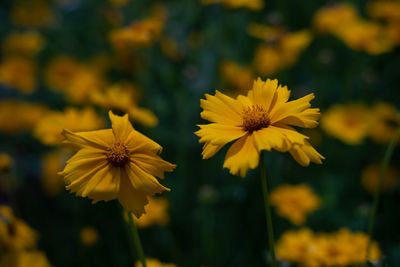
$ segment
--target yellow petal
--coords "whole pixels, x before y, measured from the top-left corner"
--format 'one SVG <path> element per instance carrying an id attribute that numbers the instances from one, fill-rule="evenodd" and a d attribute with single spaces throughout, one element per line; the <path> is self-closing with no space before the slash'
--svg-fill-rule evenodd
<path id="1" fill-rule="evenodd" d="M 131 161 L 143 170 L 148 173 L 159 178 L 164 178 L 164 172 L 170 172 L 177 166 L 175 165 L 163 160 L 162 158 L 156 155 L 142 154 L 141 154 L 136 153 L 131 155 Z"/>
<path id="2" fill-rule="evenodd" d="M 235 175 L 239 175 L 243 177 L 246 176 L 248 169 L 253 169 L 258 166 L 259 158 L 259 153 L 256 147 L 254 139 L 252 135 L 247 135 L 242 137 L 238 140 L 231 146 L 227 152 L 224 163 L 224 168 L 228 168 L 231 174 Z"/>
<path id="3" fill-rule="evenodd" d="M 246 134 L 242 127 L 226 125 L 222 124 L 214 123 L 204 125 L 198 125 L 201 129 L 194 133 L 200 137 L 200 141 L 201 143 L 205 142 L 209 142 L 214 145 L 225 145 L 225 144 L 241 137 Z"/>
<path id="4" fill-rule="evenodd" d="M 259 151 L 264 150 L 271 151 L 269 150 L 274 149 L 280 151 L 287 151 L 290 147 L 290 143 L 287 141 L 285 136 L 278 128 L 269 126 L 271 127 L 262 129 L 258 131 L 255 131 L 251 134 L 253 134 L 255 143 L 256 146 Z"/>
<path id="5" fill-rule="evenodd" d="M 131 212 L 138 218 L 145 212 L 144 206 L 148 204 L 148 199 L 146 194 L 138 190 L 135 190 L 132 186 L 127 175 L 122 172 L 119 191 L 118 198 L 121 204 L 126 211 Z"/>
<path id="6" fill-rule="evenodd" d="M 223 146 L 221 145 L 214 145 L 210 143 L 205 143 L 203 147 L 203 149 L 202 153 L 203 159 L 207 159 L 211 157 L 217 153 Z"/>
<path id="7" fill-rule="evenodd" d="M 98 163 L 104 162 L 106 161 L 106 157 L 104 152 L 101 150 L 90 148 L 83 148 L 73 155 L 67 162 L 67 163 L 62 172 L 60 172 L 61 175 L 65 175 L 71 172 L 78 170 L 87 170 L 95 167 L 100 164 Z"/>
<path id="8" fill-rule="evenodd" d="M 62 134 L 66 139 L 63 143 L 71 144 L 79 148 L 91 147 L 103 150 L 105 150 L 114 142 L 114 138 L 111 130 L 109 129 L 84 132 L 74 133 L 66 129 L 63 129 Z"/>
<path id="9" fill-rule="evenodd" d="M 279 123 L 291 125 L 300 127 L 309 128 L 313 128 L 317 126 L 318 124 L 317 120 L 319 119 L 320 115 L 320 110 L 317 108 L 309 108 L 299 113 L 292 115 L 290 115 L 283 119 L 279 121 Z"/>
<path id="10" fill-rule="evenodd" d="M 144 193 L 152 195 L 156 193 L 160 193 L 164 191 L 168 191 L 171 190 L 167 188 L 160 184 L 156 178 L 139 167 L 134 163 L 130 162 L 125 168 L 125 172 L 131 183 L 132 187 L 136 190 L 144 192 Z"/>
<path id="11" fill-rule="evenodd" d="M 72 192 L 79 196 L 83 196 L 83 193 L 86 189 L 88 184 L 93 177 L 98 174 L 98 173 L 103 174 L 107 171 L 107 164 L 108 163 L 105 162 L 101 163 L 97 166 L 93 168 L 89 169 L 77 169 L 76 171 L 70 172 L 65 175 L 65 179 L 67 183 L 67 184 L 66 188 Z"/>
<path id="12" fill-rule="evenodd" d="M 111 122 L 112 126 L 112 130 L 114 134 L 116 140 L 119 141 L 123 142 L 128 139 L 129 135 L 133 130 L 133 128 L 130 122 L 129 121 L 128 116 L 126 113 L 123 117 L 119 116 L 113 114 L 112 111 L 109 111 L 109 115 Z"/>
<path id="13" fill-rule="evenodd" d="M 206 99 L 200 100 L 200 105 L 203 109 L 203 112 L 201 112 L 201 117 L 206 120 L 223 124 L 229 125 L 238 126 L 242 124 L 242 116 L 241 114 L 243 109 L 241 103 L 237 100 L 223 94 L 218 91 L 217 90 L 215 96 L 207 94 L 205 95 Z"/>
<path id="14" fill-rule="evenodd" d="M 288 90 L 287 86 L 279 86 L 276 91 L 274 98 L 270 106 L 269 112 L 271 113 L 273 109 L 277 109 L 278 108 L 287 102 L 290 96 L 290 90 Z"/>
<path id="15" fill-rule="evenodd" d="M 302 112 L 309 108 L 311 106 L 309 102 L 313 99 L 314 99 L 314 94 L 309 94 L 301 98 L 291 101 L 285 103 L 273 109 L 270 113 L 271 119 L 271 123 L 275 123 L 279 122 L 289 116 L 297 116 Z"/>
<path id="16" fill-rule="evenodd" d="M 310 162 L 315 162 L 313 163 L 321 164 L 324 157 L 320 154 L 319 154 L 306 140 L 305 145 L 297 145 L 293 146 L 291 150 L 289 151 L 292 156 L 300 165 L 304 166 L 308 166 Z"/>
<path id="17" fill-rule="evenodd" d="M 119 189 L 120 183 L 121 172 L 120 168 L 116 168 L 111 166 L 109 166 L 109 171 L 99 182 L 87 195 L 90 199 L 93 199 L 93 203 L 95 203 L 101 200 L 107 201 L 110 200 L 116 199 L 118 196 Z"/>
<path id="18" fill-rule="evenodd" d="M 144 154 L 152 153 L 156 154 L 161 152 L 162 151 L 162 147 L 158 144 L 149 138 L 135 130 L 132 130 L 129 135 L 125 142 L 124 142 L 131 154 L 140 153 L 146 153 Z"/>
<path id="19" fill-rule="evenodd" d="M 248 93 L 248 98 L 252 101 L 254 105 L 262 106 L 265 110 L 269 110 L 271 104 L 273 100 L 276 90 L 278 86 L 278 80 L 272 80 L 268 79 L 265 83 L 259 78 L 254 82 L 253 87 Z"/>

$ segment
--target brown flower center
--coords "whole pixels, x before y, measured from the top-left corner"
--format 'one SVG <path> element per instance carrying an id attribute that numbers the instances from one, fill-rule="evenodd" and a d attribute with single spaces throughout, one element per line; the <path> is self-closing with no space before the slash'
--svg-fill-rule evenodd
<path id="1" fill-rule="evenodd" d="M 244 130 L 251 133 L 255 131 L 259 130 L 263 128 L 267 128 L 271 123 L 268 112 L 261 106 L 257 105 L 253 105 L 253 106 L 245 108 L 242 113 L 243 117 L 243 125 L 242 125 Z"/>
<path id="2" fill-rule="evenodd" d="M 106 157 L 109 163 L 115 166 L 122 166 L 126 164 L 129 160 L 129 153 L 128 149 L 125 145 L 120 142 L 115 142 L 108 148 L 106 153 Z"/>

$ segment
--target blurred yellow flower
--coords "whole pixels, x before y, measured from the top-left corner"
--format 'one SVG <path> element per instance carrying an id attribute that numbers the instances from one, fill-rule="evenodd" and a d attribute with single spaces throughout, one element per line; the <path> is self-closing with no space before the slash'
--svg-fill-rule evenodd
<path id="1" fill-rule="evenodd" d="M 386 1 L 378 0 L 376 1 L 372 1 L 368 2 L 367 6 L 367 10 L 369 15 L 374 18 L 383 19 L 391 21 L 400 20 L 400 2 L 398 1 Z"/>
<path id="2" fill-rule="evenodd" d="M 3 41 L 3 46 L 2 48 L 5 54 L 13 54 L 29 56 L 34 56 L 43 48 L 44 44 L 44 40 L 42 36 L 38 32 L 34 31 L 29 31 L 25 32 L 13 32 L 6 36 Z"/>
<path id="3" fill-rule="evenodd" d="M 242 66 L 232 61 L 227 61 L 222 63 L 221 70 L 224 81 L 233 89 L 239 94 L 243 93 L 247 93 L 248 90 L 252 85 L 255 78 L 255 74 L 253 72 L 250 68 L 246 66 Z"/>
<path id="4" fill-rule="evenodd" d="M 240 95 L 235 99 L 216 91 L 215 97 L 208 94 L 200 102 L 202 108 L 201 117 L 213 123 L 198 126 L 201 128 L 195 134 L 200 138 L 199 142 L 204 143 L 202 155 L 204 159 L 210 158 L 225 145 L 230 142 L 235 141 L 228 150 L 225 158 L 224 167 L 229 169 L 231 174 L 245 176 L 248 170 L 256 168 L 259 162 L 260 152 L 264 150 L 271 151 L 272 149 L 282 152 L 290 152 L 296 161 L 303 166 L 308 165 L 311 161 L 320 164 L 323 158 L 307 141 L 308 137 L 297 132 L 292 126 L 311 128 L 318 126 L 317 121 L 320 115 L 318 108 L 310 108 L 310 102 L 314 97 L 313 93 L 296 100 L 288 101 L 290 93 L 286 86 L 278 86 L 278 80 L 271 80 L 263 81 L 257 78 L 247 96 Z"/>
<path id="5" fill-rule="evenodd" d="M 8 206 L 0 205 L 0 218 L 1 216 L 0 225 L 0 247 L 4 250 L 11 251 L 18 250 L 31 249 L 35 247 L 38 239 L 38 235 L 35 230 L 34 230 L 22 220 L 14 216 L 12 209 Z"/>
<path id="6" fill-rule="evenodd" d="M 0 262 L 0 267 L 51 267 L 51 265 L 48 260 L 44 252 L 34 250 L 30 250 L 28 251 L 18 251 L 8 252 L 3 255 L 3 253 Z"/>
<path id="7" fill-rule="evenodd" d="M 41 174 L 42 172 L 41 181 L 42 187 L 45 193 L 50 196 L 54 196 L 58 194 L 64 187 L 64 182 L 62 177 L 57 172 L 64 167 L 66 159 L 71 155 L 70 151 L 66 149 L 58 149 L 48 153 L 42 156 L 41 163 Z"/>
<path id="8" fill-rule="evenodd" d="M 97 243 L 98 239 L 98 234 L 96 230 L 92 227 L 84 227 L 86 228 L 82 228 L 80 232 L 80 237 L 81 243 L 87 246 L 92 246 Z"/>
<path id="9" fill-rule="evenodd" d="M 248 31 L 249 35 L 262 40 L 266 43 L 261 45 L 257 49 L 253 60 L 255 68 L 262 74 L 270 74 L 292 66 L 296 63 L 302 51 L 308 47 L 311 42 L 312 38 L 310 31 L 304 30 L 293 32 L 287 32 L 278 27 L 272 27 L 255 23 L 249 24 Z"/>
<path id="10" fill-rule="evenodd" d="M 227 7 L 236 9 L 237 8 L 245 8 L 256 11 L 260 10 L 264 7 L 264 3 L 263 0 L 201 0 L 202 5 L 218 4 L 222 4 Z"/>
<path id="11" fill-rule="evenodd" d="M 50 1 L 44 0 L 32 0 L 28 1 L 22 0 L 12 1 L 13 5 L 10 15 L 10 17 L 13 23 L 20 26 L 33 27 L 48 27 L 54 23 L 54 16 L 53 11 L 50 5 Z"/>
<path id="12" fill-rule="evenodd" d="M 278 214 L 283 217 L 291 221 L 292 223 L 297 225 L 305 223 L 307 215 L 317 210 L 320 206 L 321 202 L 319 197 L 313 192 L 311 187 L 305 184 L 297 185 L 291 185 L 285 184 L 277 187 L 270 193 L 270 197 L 271 205 L 275 207 Z"/>
<path id="13" fill-rule="evenodd" d="M 161 226 L 165 225 L 169 222 L 169 218 L 168 209 L 169 203 L 167 199 L 163 198 L 155 198 L 151 197 L 153 198 L 149 198 L 149 203 L 146 207 L 145 209 L 146 213 L 139 219 L 136 219 L 136 225 L 140 228 L 145 228 L 149 227 L 153 225 L 161 225 Z"/>
<path id="14" fill-rule="evenodd" d="M 351 4 L 345 3 L 344 3 L 322 8 L 315 13 L 314 18 L 314 26 L 318 32 L 334 34 L 338 38 L 345 42 L 347 46 L 354 50 L 363 51 L 373 55 L 384 53 L 390 51 L 393 47 L 393 42 L 385 30 L 380 24 L 367 20 L 361 18 L 358 14 L 356 9 Z"/>
<path id="15" fill-rule="evenodd" d="M 129 25 L 125 27 L 114 29 L 110 32 L 109 37 L 111 43 L 115 49 L 123 51 L 132 47 L 146 47 L 152 44 L 160 39 L 165 24 L 166 18 L 166 9 L 162 6 L 155 6 L 152 11 L 150 17 L 137 21 L 133 22 Z"/>
<path id="16" fill-rule="evenodd" d="M 128 113 L 133 120 L 138 122 L 146 126 L 154 127 L 158 124 L 158 120 L 156 116 L 149 110 L 145 108 L 140 108 L 138 105 L 138 95 L 137 90 L 133 85 L 126 83 L 112 85 L 103 91 L 97 91 L 91 94 L 91 101 L 96 104 L 108 110 L 124 113 Z"/>
<path id="17" fill-rule="evenodd" d="M 5 132 L 11 134 L 24 131 L 33 129 L 36 125 L 42 118 L 47 112 L 47 108 L 43 106 L 37 104 L 14 100 L 4 100 L 0 102 L 0 131 Z"/>
<path id="18" fill-rule="evenodd" d="M 352 104 L 342 105 L 338 104 L 333 106 L 328 110 L 324 114 L 321 119 L 321 125 L 324 130 L 330 135 L 339 139 L 345 143 L 352 145 L 356 145 L 360 144 L 369 133 L 371 116 L 368 108 L 363 105 L 359 104 Z"/>
<path id="19" fill-rule="evenodd" d="M 9 171 L 13 163 L 13 159 L 11 158 L 9 154 L 4 153 L 0 153 L 0 173 L 4 173 Z"/>
<path id="20" fill-rule="evenodd" d="M 43 143 L 49 145 L 60 144 L 63 139 L 62 132 L 63 128 L 67 128 L 73 131 L 87 131 L 97 129 L 105 126 L 104 120 L 96 114 L 96 112 L 91 108 L 85 108 L 81 110 L 74 108 L 68 108 L 63 112 L 55 111 L 47 113 L 40 121 L 37 125 L 34 130 L 34 136 Z"/>
<path id="21" fill-rule="evenodd" d="M 48 87 L 53 90 L 62 92 L 67 90 L 68 87 L 75 76 L 79 71 L 81 64 L 76 60 L 70 57 L 66 56 L 59 56 L 54 58 L 50 61 L 46 67 L 45 74 L 45 80 Z"/>
<path id="22" fill-rule="evenodd" d="M 171 263 L 163 263 L 156 259 L 148 258 L 147 257 L 146 262 L 147 267 L 176 267 L 176 265 Z M 142 266 L 141 262 L 136 262 L 135 267 L 142 267 Z"/>
<path id="23" fill-rule="evenodd" d="M 372 164 L 365 167 L 362 172 L 361 179 L 361 183 L 365 190 L 369 193 L 373 194 L 376 190 L 378 184 L 378 180 L 380 175 L 380 166 L 377 164 Z M 384 176 L 380 187 L 382 192 L 386 192 L 394 189 L 398 184 L 398 177 L 399 173 L 398 173 L 397 169 L 392 166 L 389 166 L 386 171 L 386 175 Z"/>
<path id="24" fill-rule="evenodd" d="M 13 56 L 11 57 L 7 57 L 0 61 L 0 85 L 4 85 L 10 87 L 19 91 L 24 94 L 29 94 L 36 90 L 37 85 L 36 74 L 36 67 L 33 61 L 23 57 Z"/>
<path id="25" fill-rule="evenodd" d="M 99 73 L 92 69 L 85 67 L 81 67 L 78 71 L 72 78 L 66 89 L 65 93 L 69 101 L 76 103 L 86 103 L 90 101 L 90 95 L 95 92 L 99 91 L 103 88 L 105 83 L 102 77 Z"/>
<path id="26" fill-rule="evenodd" d="M 138 218 L 145 212 L 144 207 L 148 202 L 148 196 L 170 190 L 160 184 L 155 177 L 164 178 L 164 172 L 172 171 L 176 166 L 162 159 L 157 155 L 163 148 L 147 137 L 136 131 L 128 120 L 128 114 L 121 117 L 114 115 L 110 110 L 109 114 L 113 128 L 87 132 L 80 132 L 74 133 L 66 129 L 62 132 L 66 139 L 65 143 L 77 148 L 78 152 L 68 160 L 64 169 L 60 174 L 64 176 L 67 185 L 67 189 L 79 196 L 91 198 L 94 203 L 102 200 L 107 201 L 117 198 L 126 211 L 131 212 Z"/>
<path id="27" fill-rule="evenodd" d="M 393 137 L 396 131 L 400 126 L 400 114 L 396 107 L 388 103 L 380 102 L 374 104 L 372 108 L 371 115 L 371 124 L 374 127 L 370 127 L 370 136 L 375 142 L 382 143 L 388 143 Z"/>
<path id="28" fill-rule="evenodd" d="M 347 229 L 342 229 L 332 233 L 313 233 L 310 229 L 301 228 L 303 229 L 289 231 L 285 232 L 278 241 L 276 249 L 278 258 L 282 260 L 297 264 L 300 266 L 309 267 L 338 266 L 342 267 L 355 265 L 364 263 L 366 256 L 368 237 L 366 234 L 359 232 L 352 232 Z M 370 251 L 369 260 L 374 261 L 379 260 L 381 256 L 379 247 L 376 242 L 372 242 Z"/>

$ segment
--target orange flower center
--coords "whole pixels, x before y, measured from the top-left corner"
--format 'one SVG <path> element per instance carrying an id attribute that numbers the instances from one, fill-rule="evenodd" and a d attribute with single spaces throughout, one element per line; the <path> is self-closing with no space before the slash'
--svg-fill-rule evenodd
<path id="1" fill-rule="evenodd" d="M 257 105 L 253 105 L 253 106 L 245 108 L 242 113 L 243 117 L 243 124 L 242 126 L 244 130 L 251 133 L 254 131 L 261 130 L 259 129 L 267 128 L 271 123 L 268 112 L 261 106 Z"/>
<path id="2" fill-rule="evenodd" d="M 110 146 L 107 150 L 106 155 L 106 157 L 109 163 L 115 166 L 122 166 L 126 164 L 129 160 L 129 153 L 128 149 L 125 145 L 120 142 L 116 142 Z"/>

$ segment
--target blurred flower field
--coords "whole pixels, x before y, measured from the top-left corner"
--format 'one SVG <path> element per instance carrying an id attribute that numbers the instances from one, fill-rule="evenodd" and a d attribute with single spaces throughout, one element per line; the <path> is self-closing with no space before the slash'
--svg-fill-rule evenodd
<path id="1" fill-rule="evenodd" d="M 400 196 L 398 163 L 400 159 L 398 140 L 400 133 L 400 1 L 388 0 L 318 1 L 209 0 L 167 1 L 119 0 L 2 0 L 0 6 L 0 267 L 62 267 L 79 266 L 108 267 L 143 266 L 145 256 L 147 267 L 292 266 L 308 267 L 339 266 L 400 266 Z"/>

